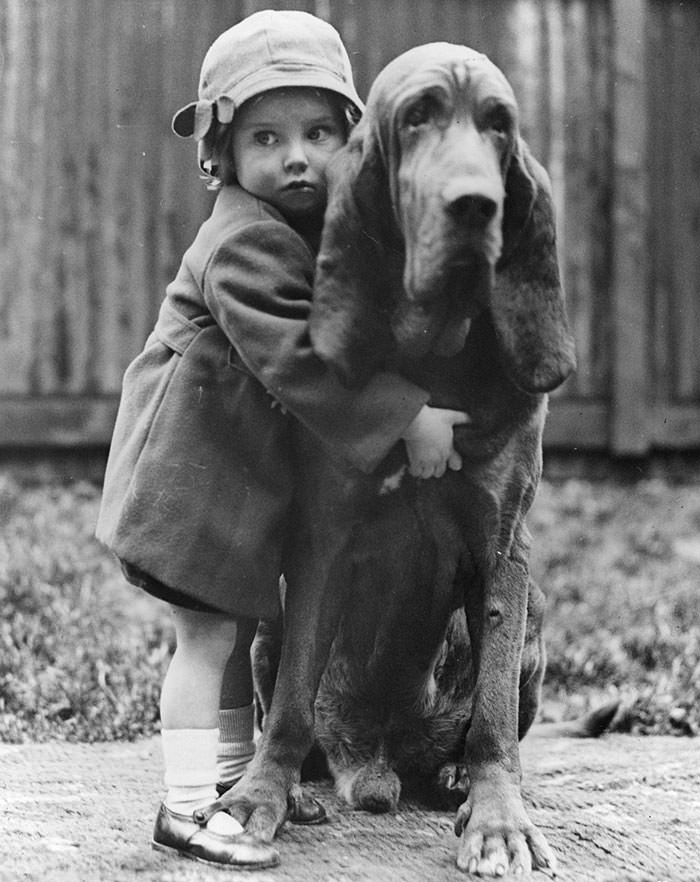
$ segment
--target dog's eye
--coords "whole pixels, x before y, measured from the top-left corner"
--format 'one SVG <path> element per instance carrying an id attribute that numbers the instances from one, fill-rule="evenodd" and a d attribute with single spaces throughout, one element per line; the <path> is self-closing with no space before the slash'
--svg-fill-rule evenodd
<path id="1" fill-rule="evenodd" d="M 511 130 L 511 119 L 505 107 L 497 106 L 489 109 L 484 116 L 483 123 L 483 128 L 493 132 L 500 137 L 507 137 Z"/>
<path id="2" fill-rule="evenodd" d="M 429 98 L 424 97 L 409 107 L 404 117 L 404 121 L 405 125 L 415 128 L 427 123 L 431 118 L 433 114 L 433 103 Z"/>

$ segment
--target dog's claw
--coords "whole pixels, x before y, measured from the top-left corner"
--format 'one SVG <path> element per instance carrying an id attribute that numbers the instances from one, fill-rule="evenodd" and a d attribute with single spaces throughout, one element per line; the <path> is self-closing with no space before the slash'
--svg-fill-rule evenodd
<path id="1" fill-rule="evenodd" d="M 435 783 L 435 793 L 445 805 L 456 808 L 462 803 L 468 794 L 469 786 L 469 780 L 466 768 L 464 764 L 450 762 L 443 765 L 438 771 Z"/>
<path id="2" fill-rule="evenodd" d="M 454 829 L 456 837 L 460 837 L 463 833 L 466 827 L 471 813 L 471 809 L 468 803 L 465 802 L 458 808 L 454 823 Z"/>
<path id="3" fill-rule="evenodd" d="M 288 801 L 288 812 L 287 819 L 292 823 L 300 825 L 317 825 L 327 823 L 328 819 L 326 811 L 323 805 L 313 797 L 307 796 L 299 785 L 293 785 L 289 792 Z"/>

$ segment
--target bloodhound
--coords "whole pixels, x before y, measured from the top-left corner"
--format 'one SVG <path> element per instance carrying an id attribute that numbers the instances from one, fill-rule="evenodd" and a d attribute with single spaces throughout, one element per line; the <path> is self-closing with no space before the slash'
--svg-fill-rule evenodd
<path id="1" fill-rule="evenodd" d="M 528 573 L 529 535 L 524 521 L 541 473 L 541 441 L 549 391 L 560 385 L 576 365 L 559 276 L 549 180 L 519 135 L 516 100 L 504 75 L 483 55 L 462 46 L 436 43 L 413 48 L 390 63 L 372 85 L 365 114 L 333 168 L 310 330 L 314 349 L 349 384 L 362 384 L 376 369 L 396 369 L 430 392 L 432 405 L 467 411 L 471 422 L 455 429 L 455 443 L 464 467 L 428 481 L 410 477 L 402 444 L 369 477 L 341 466 L 304 434 L 299 437 L 305 469 L 294 552 L 290 561 L 281 664 L 263 738 L 249 774 L 224 800 L 250 832 L 271 839 L 286 815 L 288 795 L 296 792 L 300 766 L 315 737 L 324 748 L 340 793 L 354 806 L 380 812 L 397 806 L 401 780 L 457 796 L 458 867 L 486 876 L 554 866 L 554 855 L 526 812 L 520 792 L 519 742 L 535 718 L 545 664 L 542 628 L 544 597 Z"/>

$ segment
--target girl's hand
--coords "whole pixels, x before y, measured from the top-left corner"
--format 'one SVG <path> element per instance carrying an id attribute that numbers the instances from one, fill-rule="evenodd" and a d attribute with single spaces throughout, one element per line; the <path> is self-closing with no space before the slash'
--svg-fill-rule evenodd
<path id="1" fill-rule="evenodd" d="M 424 405 L 403 434 L 409 462 L 409 471 L 412 476 L 422 478 L 441 477 L 448 467 L 452 470 L 459 470 L 462 466 L 462 458 L 454 448 L 453 441 L 453 426 L 470 422 L 469 416 L 463 412 Z"/>

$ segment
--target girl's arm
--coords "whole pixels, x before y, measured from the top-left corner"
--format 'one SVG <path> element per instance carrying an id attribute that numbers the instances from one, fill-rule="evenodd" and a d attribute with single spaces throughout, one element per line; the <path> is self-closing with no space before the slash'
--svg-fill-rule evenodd
<path id="1" fill-rule="evenodd" d="M 467 418 L 449 416 L 456 412 L 426 408 L 429 394 L 395 373 L 379 372 L 363 388 L 350 390 L 343 386 L 332 371 L 313 352 L 308 329 L 313 277 L 313 260 L 303 240 L 284 223 L 268 220 L 249 224 L 227 237 L 217 248 L 205 270 L 203 288 L 208 307 L 245 364 L 276 399 L 320 439 L 366 473 L 372 471 L 400 438 L 406 437 L 411 474 L 428 477 L 443 472 L 447 464 L 458 468 L 458 458 L 452 446 L 452 424 Z"/>

